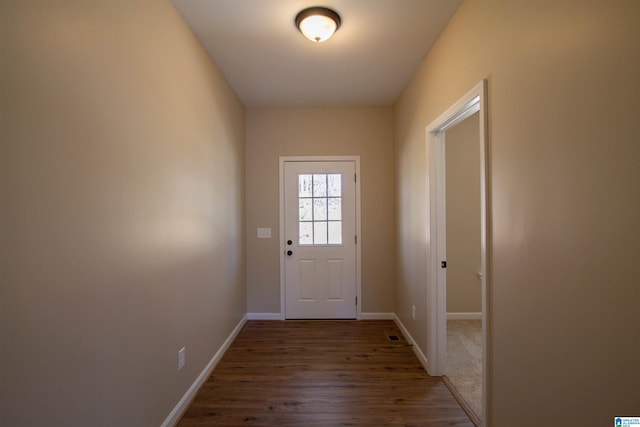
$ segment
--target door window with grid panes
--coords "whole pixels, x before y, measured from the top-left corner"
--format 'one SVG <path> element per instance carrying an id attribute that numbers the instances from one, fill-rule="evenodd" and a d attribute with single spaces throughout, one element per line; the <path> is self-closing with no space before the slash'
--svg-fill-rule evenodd
<path id="1" fill-rule="evenodd" d="M 342 189 L 341 174 L 299 174 L 298 178 L 299 224 L 299 245 L 342 245 Z"/>

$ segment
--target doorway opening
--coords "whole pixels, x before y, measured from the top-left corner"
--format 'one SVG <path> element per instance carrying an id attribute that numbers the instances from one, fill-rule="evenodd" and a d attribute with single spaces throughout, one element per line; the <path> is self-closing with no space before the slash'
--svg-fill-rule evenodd
<path id="1" fill-rule="evenodd" d="M 480 307 L 480 314 L 474 311 L 457 313 L 458 317 L 479 317 L 481 322 L 480 344 L 482 349 L 477 349 L 476 355 L 481 356 L 481 360 L 476 361 L 481 370 L 480 403 L 476 399 L 477 422 L 486 426 L 488 421 L 487 404 L 487 351 L 488 309 L 487 288 L 489 281 L 487 265 L 489 216 L 488 211 L 488 185 L 486 87 L 487 83 L 484 79 L 443 113 L 426 128 L 428 177 L 427 239 L 429 243 L 427 257 L 428 272 L 427 291 L 427 305 L 429 312 L 427 323 L 428 348 L 427 353 L 427 369 L 431 375 L 446 375 L 448 371 L 447 359 L 447 268 L 452 269 L 451 260 L 447 259 L 447 202 L 452 203 L 452 198 L 448 196 L 447 179 L 447 132 L 466 121 L 466 127 L 477 117 L 476 138 L 477 165 L 475 180 L 477 187 L 477 193 L 468 197 L 478 197 L 476 213 L 478 217 L 473 220 L 477 227 L 477 240 L 470 235 L 467 242 L 476 241 L 477 259 L 477 270 L 472 268 L 480 299 L 479 303 L 467 301 L 466 307 Z M 456 268 L 460 268 L 461 260 L 457 249 Z M 467 290 L 472 289 L 474 284 L 467 284 Z M 459 269 L 456 274 L 461 277 Z M 452 229 L 449 234 L 455 234 Z M 458 213 L 462 212 L 458 206 Z"/>

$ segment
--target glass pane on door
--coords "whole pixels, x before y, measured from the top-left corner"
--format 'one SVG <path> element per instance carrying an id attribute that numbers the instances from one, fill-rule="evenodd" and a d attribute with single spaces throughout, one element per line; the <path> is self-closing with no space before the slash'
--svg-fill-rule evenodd
<path id="1" fill-rule="evenodd" d="M 331 245 L 342 244 L 342 174 L 300 174 L 298 178 L 299 224 L 299 241 L 301 245 Z"/>

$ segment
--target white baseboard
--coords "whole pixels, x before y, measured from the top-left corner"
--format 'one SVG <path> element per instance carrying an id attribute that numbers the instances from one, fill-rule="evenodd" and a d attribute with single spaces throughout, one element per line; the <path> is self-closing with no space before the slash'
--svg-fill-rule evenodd
<path id="1" fill-rule="evenodd" d="M 248 320 L 282 320 L 282 318 L 281 313 L 248 313 L 247 316 Z"/>
<path id="2" fill-rule="evenodd" d="M 482 318 L 482 313 L 480 312 L 448 312 L 446 315 L 447 320 L 481 320 Z"/>
<path id="3" fill-rule="evenodd" d="M 396 317 L 394 313 L 366 313 L 362 312 L 360 315 L 360 320 L 392 320 Z"/>
<path id="4" fill-rule="evenodd" d="M 419 346 L 413 338 L 398 316 L 394 312 L 393 316 L 395 322 L 401 330 L 401 331 L 408 343 L 412 345 L 412 349 L 423 366 L 423 367 L 427 372 L 429 371 L 428 366 L 428 360 Z"/>
<path id="5" fill-rule="evenodd" d="M 230 346 L 248 319 L 246 314 L 233 330 L 203 370 L 177 404 L 162 424 L 161 427 L 171 427 L 176 425 L 203 383 L 207 380 L 211 373 L 226 351 Z"/>
<path id="6" fill-rule="evenodd" d="M 360 320 L 392 320 L 395 318 L 395 314 L 390 312 L 388 313 L 366 313 L 362 312 L 360 316 Z M 282 320 L 281 313 L 248 313 L 247 316 L 248 320 Z"/>

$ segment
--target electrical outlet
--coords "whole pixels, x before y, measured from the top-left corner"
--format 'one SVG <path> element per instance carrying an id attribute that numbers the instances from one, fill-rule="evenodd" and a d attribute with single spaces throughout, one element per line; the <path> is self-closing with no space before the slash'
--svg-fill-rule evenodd
<path id="1" fill-rule="evenodd" d="M 411 315 L 413 320 L 417 319 L 416 318 L 416 309 L 415 305 L 412 306 Z"/>
<path id="2" fill-rule="evenodd" d="M 178 355 L 178 370 L 181 370 L 185 365 L 185 347 L 183 347 L 179 350 Z"/>

